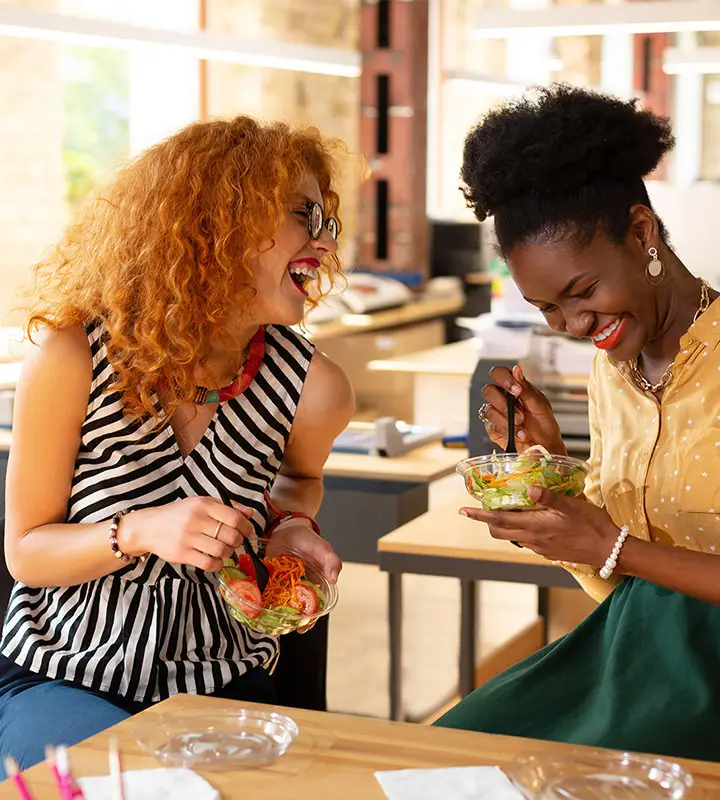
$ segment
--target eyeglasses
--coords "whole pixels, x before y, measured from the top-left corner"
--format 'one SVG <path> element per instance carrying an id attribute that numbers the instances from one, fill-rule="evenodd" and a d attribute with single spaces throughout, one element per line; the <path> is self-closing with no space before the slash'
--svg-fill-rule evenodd
<path id="1" fill-rule="evenodd" d="M 339 230 L 339 224 L 336 218 L 332 217 L 325 218 L 323 208 L 319 203 L 312 201 L 303 202 L 299 200 L 299 205 L 303 207 L 307 213 L 307 225 L 308 233 L 311 239 L 318 240 L 322 232 L 323 228 L 327 229 L 332 239 L 337 241 Z"/>

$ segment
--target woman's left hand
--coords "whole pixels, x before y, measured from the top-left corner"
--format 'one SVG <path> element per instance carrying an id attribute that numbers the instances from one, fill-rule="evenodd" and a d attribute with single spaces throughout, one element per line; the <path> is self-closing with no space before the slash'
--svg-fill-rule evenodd
<path id="1" fill-rule="evenodd" d="M 513 541 L 552 561 L 563 561 L 601 567 L 610 554 L 619 534 L 619 530 L 605 510 L 582 498 L 571 498 L 534 485 L 528 491 L 529 498 L 546 508 L 533 511 L 485 511 L 475 507 L 462 507 L 458 513 L 476 520 L 487 523 L 494 538 Z"/>
<path id="2" fill-rule="evenodd" d="M 327 579 L 330 583 L 335 583 L 342 568 L 342 562 L 328 542 L 317 535 L 308 522 L 301 519 L 288 521 L 280 526 L 273 532 L 267 551 L 268 555 L 272 556 L 274 542 L 296 550 L 319 562 Z M 299 635 L 307 633 L 316 625 L 316 619 L 296 630 Z"/>
<path id="3" fill-rule="evenodd" d="M 342 562 L 329 543 L 316 534 L 308 522 L 302 519 L 292 519 L 279 526 L 273 533 L 268 546 L 268 554 L 272 555 L 272 544 L 276 542 L 305 554 L 320 564 L 327 579 L 331 583 L 336 583 L 337 579 L 342 568 Z"/>

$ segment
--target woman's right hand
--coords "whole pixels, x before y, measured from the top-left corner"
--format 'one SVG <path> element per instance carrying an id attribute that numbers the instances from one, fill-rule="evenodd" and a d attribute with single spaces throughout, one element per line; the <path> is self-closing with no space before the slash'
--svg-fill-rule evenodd
<path id="1" fill-rule="evenodd" d="M 191 565 L 206 571 L 217 571 L 222 568 L 224 559 L 229 558 L 234 551 L 241 546 L 242 539 L 251 535 L 254 529 L 249 520 L 251 509 L 244 507 L 230 507 L 211 497 L 190 497 L 174 503 L 158 507 L 138 510 L 122 518 L 118 532 L 118 543 L 122 552 L 135 557 L 150 552 L 170 563 Z"/>
<path id="2" fill-rule="evenodd" d="M 489 375 L 494 382 L 483 387 L 482 394 L 488 406 L 483 413 L 488 437 L 503 450 L 506 446 L 508 429 L 506 392 L 512 393 L 516 398 L 515 425 L 515 435 L 517 450 L 522 451 L 533 445 L 542 445 L 553 455 L 565 455 L 567 451 L 562 439 L 560 429 L 549 402 L 543 393 L 525 378 L 520 366 L 516 365 L 512 370 L 505 367 L 493 367 Z"/>

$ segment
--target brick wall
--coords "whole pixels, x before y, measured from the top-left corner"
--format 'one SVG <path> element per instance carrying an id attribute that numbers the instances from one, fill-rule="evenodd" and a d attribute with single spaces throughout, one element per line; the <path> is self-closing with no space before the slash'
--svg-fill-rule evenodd
<path id="1" fill-rule="evenodd" d="M 26 284 L 29 267 L 60 234 L 64 223 L 64 177 L 61 154 L 62 129 L 60 79 L 58 73 L 57 47 L 53 44 L 0 36 L 0 280 L 2 287 L 0 294 L 0 324 L 18 324 L 24 315 L 12 307 L 18 303 L 17 288 Z M 56 7 L 56 0 L 34 0 L 23 4 L 50 11 Z"/>

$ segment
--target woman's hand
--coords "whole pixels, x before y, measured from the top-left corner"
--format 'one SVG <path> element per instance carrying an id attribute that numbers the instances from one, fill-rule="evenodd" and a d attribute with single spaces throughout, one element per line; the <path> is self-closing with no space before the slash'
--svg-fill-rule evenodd
<path id="1" fill-rule="evenodd" d="M 318 536 L 306 520 L 300 518 L 292 519 L 278 527 L 273 533 L 267 548 L 267 554 L 272 557 L 274 545 L 280 544 L 284 547 L 289 547 L 302 553 L 313 559 L 322 566 L 324 575 L 330 583 L 336 583 L 337 579 L 342 568 L 342 562 L 328 542 Z M 315 625 L 318 619 L 314 619 L 309 623 L 296 629 L 297 634 L 307 634 Z"/>
<path id="2" fill-rule="evenodd" d="M 485 511 L 475 507 L 462 507 L 458 513 L 476 520 L 487 523 L 494 538 L 513 541 L 552 561 L 562 561 L 602 567 L 610 554 L 619 534 L 619 530 L 605 510 L 581 498 L 572 498 L 535 486 L 528 489 L 528 496 L 534 501 L 546 507 L 535 511 Z"/>
<path id="3" fill-rule="evenodd" d="M 278 544 L 295 550 L 308 556 L 322 566 L 324 575 L 330 583 L 336 583 L 342 567 L 342 562 L 329 543 L 315 533 L 308 521 L 299 518 L 295 518 L 281 524 L 273 533 L 269 542 L 267 551 L 269 556 L 273 556 L 273 545 Z"/>
<path id="4" fill-rule="evenodd" d="M 507 440 L 507 408 L 506 391 L 516 396 L 515 428 L 516 446 L 520 452 L 534 445 L 543 445 L 551 454 L 564 455 L 568 452 L 562 440 L 559 426 L 545 395 L 525 378 L 520 366 L 516 366 L 511 370 L 505 367 L 495 367 L 489 372 L 494 384 L 488 384 L 482 389 L 482 394 L 489 407 L 484 410 L 483 416 L 489 438 L 504 451 Z"/>
<path id="5" fill-rule="evenodd" d="M 137 556 L 150 552 L 170 563 L 191 565 L 206 571 L 217 571 L 222 568 L 224 560 L 240 547 L 243 538 L 252 535 L 254 528 L 249 521 L 252 511 L 243 506 L 232 508 L 211 497 L 192 497 L 168 505 L 136 511 L 122 518 L 118 532 L 118 544 L 125 554 Z"/>

